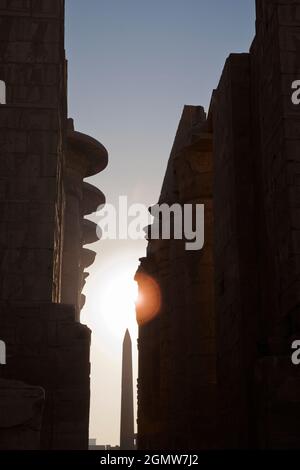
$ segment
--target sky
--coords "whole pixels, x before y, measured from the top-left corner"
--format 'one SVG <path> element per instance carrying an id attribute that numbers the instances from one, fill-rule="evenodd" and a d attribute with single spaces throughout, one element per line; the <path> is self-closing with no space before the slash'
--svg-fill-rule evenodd
<path id="1" fill-rule="evenodd" d="M 173 140 L 184 104 L 203 105 L 207 111 L 212 91 L 217 85 L 227 56 L 231 53 L 247 52 L 254 36 L 255 24 L 255 0 L 66 0 L 66 50 L 68 61 L 69 80 L 68 84 L 69 116 L 74 118 L 75 128 L 96 138 L 106 147 L 109 153 L 109 164 L 106 170 L 88 180 L 104 192 L 108 203 L 118 206 L 119 196 L 127 196 L 129 203 L 140 203 L 149 206 L 157 203 Z M 128 326 L 132 337 L 134 362 L 134 385 L 137 377 L 137 328 L 135 322 L 134 300 L 136 288 L 133 278 L 141 257 L 145 256 L 146 242 L 141 240 L 103 240 L 87 247 L 97 252 L 96 262 L 89 269 L 90 274 L 84 292 L 88 297 L 80 320 L 92 329 L 90 438 L 96 438 L 98 444 L 119 445 L 120 413 L 121 355 L 123 337 Z M 88 217 L 96 221 L 98 217 Z"/>

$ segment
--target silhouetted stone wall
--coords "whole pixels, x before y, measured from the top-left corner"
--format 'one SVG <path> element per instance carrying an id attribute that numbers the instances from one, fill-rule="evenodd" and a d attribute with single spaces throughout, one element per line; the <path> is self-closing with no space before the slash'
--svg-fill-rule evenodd
<path id="1" fill-rule="evenodd" d="M 300 447 L 300 442 L 297 427 L 300 414 L 300 369 L 291 363 L 291 345 L 294 339 L 299 339 L 299 218 L 299 190 L 298 186 L 300 139 L 300 107 L 293 104 L 291 98 L 293 81 L 300 78 L 300 37 L 299 33 L 300 21 L 300 1 L 257 1 L 257 34 L 251 49 L 253 103 L 254 153 L 256 168 L 256 187 L 260 202 L 255 201 L 259 216 L 259 253 L 260 293 L 261 301 L 259 334 L 260 358 L 256 366 L 256 394 L 258 406 L 257 416 L 259 444 L 264 447 Z"/>
<path id="2" fill-rule="evenodd" d="M 211 111 L 213 123 L 214 153 L 214 251 L 215 273 L 215 301 L 217 329 L 218 383 L 218 401 L 219 429 L 221 430 L 220 445 L 232 447 L 247 447 L 251 438 L 253 413 L 251 394 L 251 385 L 253 381 L 253 367 L 256 354 L 256 345 L 258 306 L 258 293 L 259 289 L 256 241 L 256 210 L 254 200 L 254 168 L 251 125 L 250 76 L 250 65 L 249 54 L 231 54 L 227 61 L 218 88 L 214 94 L 214 99 Z"/>
<path id="3" fill-rule="evenodd" d="M 89 360 L 90 330 L 80 323 L 80 311 L 85 302 L 81 292 L 88 274 L 84 271 L 95 260 L 95 253 L 82 246 L 97 240 L 95 223 L 84 221 L 84 216 L 96 210 L 105 200 L 103 193 L 82 180 L 101 171 L 107 166 L 107 151 L 100 143 L 88 136 L 75 131 L 73 125 L 69 128 L 67 117 L 67 76 L 64 46 L 64 0 L 0 0 L 0 78 L 6 85 L 6 102 L 0 106 L 0 337 L 7 345 L 7 365 L 0 365 L 0 376 L 12 383 L 20 380 L 31 386 L 41 386 L 45 392 L 45 404 L 40 432 L 34 435 L 36 448 L 49 449 L 88 449 L 88 435 L 90 387 L 90 365 Z M 11 406 L 6 409 L 6 416 L 0 415 L 0 432 L 4 442 L 11 441 L 10 448 L 25 449 L 32 445 L 26 429 L 15 439 L 11 429 L 3 425 L 3 418 L 7 423 L 14 422 L 14 415 L 10 415 Z M 0 382 L 0 392 L 5 396 L 6 388 Z"/>
<path id="4" fill-rule="evenodd" d="M 300 370 L 291 361 L 293 339 L 300 339 L 299 314 L 299 201 L 300 107 L 292 104 L 292 81 L 300 79 L 300 0 L 257 0 L 257 32 L 249 54 L 230 54 L 226 62 L 217 90 L 213 92 L 211 104 L 206 122 L 199 122 L 202 133 L 190 141 L 186 129 L 193 128 L 192 123 L 184 125 L 187 109 L 195 116 L 190 108 L 185 108 L 175 141 L 175 147 L 180 135 L 180 147 L 170 159 L 163 186 L 161 202 L 203 202 L 205 206 L 205 248 L 200 252 L 186 252 L 180 242 L 149 240 L 147 257 L 143 259 L 136 278 L 143 292 L 142 274 L 147 273 L 157 279 L 162 295 L 162 307 L 155 319 L 140 327 L 139 342 L 139 448 L 154 448 L 288 448 L 300 446 L 297 424 L 300 416 Z M 168 385 L 161 392 L 161 383 Z"/>
<path id="5" fill-rule="evenodd" d="M 75 313 L 75 307 L 57 304 L 30 304 L 6 305 L 1 312 L 0 321 L 1 336 L 7 346 L 7 364 L 0 369 L 1 375 L 7 379 L 13 380 L 17 379 L 28 384 L 42 387 L 45 391 L 45 407 L 42 420 L 41 439 L 41 449 L 85 449 L 88 443 L 89 403 L 89 382 L 90 368 L 89 364 L 90 330 L 85 326 L 74 321 Z"/>
<path id="6" fill-rule="evenodd" d="M 1 181 L 1 255 L 0 301 L 60 301 L 60 272 L 62 241 L 62 164 L 64 125 L 66 118 L 66 92 L 64 38 L 64 2 L 60 0 L 40 1 L 0 1 L 0 79 L 6 83 L 6 105 L 0 105 Z"/>
<path id="7" fill-rule="evenodd" d="M 139 447 L 145 449 L 214 448 L 216 437 L 216 356 L 213 300 L 214 282 L 212 252 L 212 135 L 204 130 L 205 114 L 202 107 L 185 106 L 181 119 L 169 162 L 159 202 L 168 204 L 179 203 L 183 208 L 183 204 L 205 204 L 205 234 L 207 242 L 202 252 L 185 251 L 185 240 L 149 240 L 146 260 L 142 260 L 136 278 L 143 296 L 143 275 L 151 276 L 158 284 L 161 294 L 161 306 L 156 318 L 140 327 L 139 346 L 139 378 L 138 387 L 139 409 L 138 415 L 139 431 Z M 143 305 L 138 308 L 138 317 L 143 317 Z M 203 438 L 201 443 L 198 438 L 200 433 Z"/>
<path id="8" fill-rule="evenodd" d="M 22 450 L 38 450 L 40 447 L 40 435 L 44 401 L 44 391 L 39 387 L 28 386 L 21 382 L 0 379 L 0 450 L 4 451 L 17 449 Z"/>

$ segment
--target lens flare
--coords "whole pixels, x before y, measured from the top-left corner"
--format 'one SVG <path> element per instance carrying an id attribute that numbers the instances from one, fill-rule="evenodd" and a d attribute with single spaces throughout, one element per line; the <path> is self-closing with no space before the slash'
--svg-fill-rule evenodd
<path id="1" fill-rule="evenodd" d="M 138 284 L 138 297 L 136 303 L 136 315 L 137 321 L 139 326 L 142 326 L 154 319 L 158 314 L 160 310 L 161 306 L 161 293 L 160 288 L 156 280 L 152 277 L 144 273 L 136 273 L 135 279 Z"/>

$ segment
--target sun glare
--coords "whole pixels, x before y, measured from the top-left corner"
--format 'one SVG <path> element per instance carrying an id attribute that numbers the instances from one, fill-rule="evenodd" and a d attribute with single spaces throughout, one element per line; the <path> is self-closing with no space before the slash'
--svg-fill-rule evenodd
<path id="1" fill-rule="evenodd" d="M 137 284 L 134 280 L 135 266 L 126 265 L 118 264 L 120 265 L 113 264 L 105 269 L 98 278 L 99 288 L 92 290 L 92 305 L 91 312 L 88 323 L 92 329 L 94 334 L 101 337 L 105 336 L 106 340 L 110 342 L 110 346 L 122 344 L 123 337 L 127 327 L 134 339 L 137 335 L 138 328 L 136 320 L 135 304 L 138 296 L 138 288 Z"/>
<path id="2" fill-rule="evenodd" d="M 154 278 L 146 274 L 142 273 L 139 273 L 135 276 L 139 286 L 138 291 L 138 295 L 136 303 L 136 311 L 137 321 L 140 326 L 144 325 L 152 320 L 156 317 L 160 310 L 161 306 L 161 294 L 160 289 L 158 284 Z"/>

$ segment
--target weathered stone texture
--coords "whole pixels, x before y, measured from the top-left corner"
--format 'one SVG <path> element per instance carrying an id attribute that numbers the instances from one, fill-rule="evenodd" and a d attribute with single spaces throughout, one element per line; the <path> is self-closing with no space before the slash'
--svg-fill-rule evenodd
<path id="1" fill-rule="evenodd" d="M 270 431 L 266 437 L 259 435 L 259 444 L 268 447 L 288 447 L 299 446 L 299 442 L 293 416 L 299 416 L 299 404 L 293 398 L 294 394 L 299 393 L 299 380 L 292 381 L 291 376 L 300 375 L 290 361 L 292 339 L 300 332 L 293 319 L 299 310 L 299 260 L 297 252 L 298 214 L 297 194 L 298 156 L 300 149 L 299 129 L 300 108 L 292 104 L 292 82 L 299 78 L 300 69 L 299 54 L 300 49 L 299 36 L 300 19 L 299 12 L 299 2 L 293 1 L 258 2 L 257 23 L 257 34 L 251 49 L 253 93 L 254 147 L 257 193 L 261 203 L 256 198 L 259 226 L 259 262 L 261 303 L 259 341 L 263 346 L 257 369 L 265 371 L 265 381 L 261 375 L 257 385 L 258 391 L 265 386 L 268 391 L 264 398 L 264 410 L 261 406 L 257 419 L 261 427 L 265 426 Z M 274 420 L 270 421 L 270 414 L 265 411 L 272 408 L 275 398 L 276 404 Z M 285 385 L 285 396 L 280 392 L 284 382 L 290 387 Z M 282 411 L 278 415 L 279 407 Z"/>
<path id="2" fill-rule="evenodd" d="M 212 112 L 213 116 L 214 154 L 214 250 L 216 294 L 215 299 L 217 330 L 217 337 L 219 412 L 221 432 L 221 446 L 238 447 L 246 447 L 250 439 L 251 420 L 253 415 L 251 400 L 248 393 L 255 356 L 255 344 L 258 309 L 257 261 L 254 192 L 254 168 L 252 156 L 251 136 L 250 81 L 250 63 L 248 54 L 230 55 L 227 61 L 218 88 L 215 94 Z"/>
<path id="3" fill-rule="evenodd" d="M 40 436 L 44 402 L 45 398 L 43 388 L 37 387 L 29 386 L 21 382 L 0 379 L 0 450 L 4 451 L 11 450 L 38 450 L 40 447 Z"/>
<path id="4" fill-rule="evenodd" d="M 218 332 L 218 358 L 219 418 L 222 447 L 295 447 L 299 445 L 294 417 L 299 415 L 299 403 L 294 400 L 295 389 L 299 392 L 298 370 L 291 363 L 291 345 L 299 330 L 292 319 L 298 311 L 299 299 L 298 279 L 299 275 L 298 258 L 295 243 L 298 223 L 297 182 L 297 155 L 300 149 L 298 132 L 299 108 L 291 103 L 292 82 L 299 77 L 298 40 L 300 19 L 297 15 L 300 2 L 257 0 L 257 33 L 249 55 L 229 56 L 216 95 L 212 111 L 213 116 L 215 185 L 214 189 L 215 225 L 215 259 L 216 287 L 222 287 L 216 297 L 216 309 Z M 233 285 L 226 281 L 234 272 Z M 218 230 L 220 224 L 226 227 L 226 233 Z M 280 393 L 283 386 L 286 393 Z M 223 146 L 220 139 L 223 134 Z M 224 155 L 228 157 L 227 165 Z"/>
<path id="5" fill-rule="evenodd" d="M 190 252 L 185 250 L 185 240 L 171 240 L 162 241 L 150 240 L 147 259 L 142 260 L 136 279 L 140 284 L 140 289 L 143 295 L 143 274 L 153 277 L 160 287 L 161 295 L 161 307 L 156 318 L 149 323 L 140 327 L 139 350 L 139 447 L 145 449 L 211 448 L 215 446 L 216 438 L 216 364 L 213 301 L 213 282 L 212 243 L 208 242 L 203 252 Z M 179 126 L 169 162 L 159 202 L 171 204 L 178 203 L 182 206 L 187 203 L 193 206 L 197 203 L 206 205 L 205 220 L 205 228 L 207 239 L 212 238 L 212 136 L 202 131 L 201 126 L 206 121 L 203 108 L 186 106 Z"/>
<path id="6" fill-rule="evenodd" d="M 72 306 L 49 304 L 37 305 L 33 307 L 31 303 L 15 305 L 7 303 L 0 305 L 1 313 L 0 321 L 1 339 L 7 344 L 7 365 L 0 369 L 1 376 L 13 380 L 17 379 L 33 385 L 44 387 L 46 397 L 41 434 L 41 448 L 46 449 L 87 449 L 88 441 L 89 403 L 89 379 L 90 369 L 89 364 L 90 330 L 79 323 L 74 322 L 75 310 Z"/>
<path id="7" fill-rule="evenodd" d="M 41 298 L 36 290 L 35 299 L 43 301 L 60 300 L 60 273 L 59 262 L 62 240 L 61 224 L 63 207 L 61 173 L 64 127 L 60 124 L 66 120 L 65 56 L 64 49 L 64 2 L 57 0 L 50 2 L 44 0 L 39 2 L 3 2 L 0 6 L 0 79 L 6 83 L 6 105 L 0 106 L 0 153 L 2 162 L 0 168 L 0 201 L 2 205 L 3 221 L 18 221 L 21 229 L 29 224 L 25 217 L 31 217 L 32 203 L 36 206 L 35 215 L 41 220 L 52 221 L 52 239 L 50 243 L 47 236 L 47 258 L 52 251 L 52 257 L 46 265 L 52 272 L 52 276 L 43 277 L 45 284 L 41 286 L 42 277 L 38 280 L 38 272 L 30 274 L 32 285 L 39 281 Z M 12 244 L 15 238 L 10 225 L 6 225 L 6 237 L 10 240 L 9 247 L 3 242 L 2 249 L 6 251 L 17 248 L 23 261 L 23 273 L 19 272 L 20 283 L 26 284 L 25 274 L 31 267 L 26 267 L 27 251 L 40 250 L 45 248 L 44 232 L 39 229 L 31 239 L 30 246 L 25 244 L 14 247 Z M 1 266 L 1 280 L 11 273 L 5 261 Z M 7 293 L 0 289 L 0 300 L 7 300 Z M 22 300 L 27 299 L 25 291 L 18 299 Z M 50 209 L 50 213 L 44 212 Z"/>

